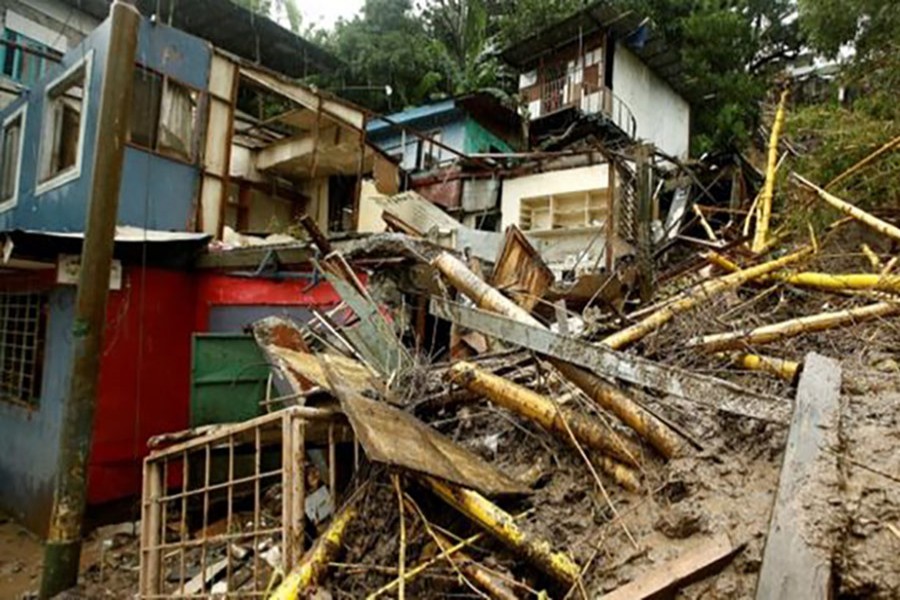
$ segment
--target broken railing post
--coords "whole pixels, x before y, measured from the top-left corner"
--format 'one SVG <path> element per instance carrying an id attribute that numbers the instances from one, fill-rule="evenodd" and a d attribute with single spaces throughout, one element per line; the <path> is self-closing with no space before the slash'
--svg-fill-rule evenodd
<path id="1" fill-rule="evenodd" d="M 812 253 L 813 249 L 810 247 L 775 260 L 729 274 L 697 285 L 686 292 L 678 299 L 637 323 L 603 339 L 601 343 L 615 349 L 619 349 L 634 343 L 673 319 L 677 315 L 691 309 L 747 282 L 781 269 L 802 259 Z"/>
<path id="2" fill-rule="evenodd" d="M 451 506 L 462 513 L 516 553 L 520 555 L 550 577 L 563 584 L 572 585 L 580 575 L 580 568 L 567 554 L 553 551 L 548 541 L 529 536 L 517 526 L 512 515 L 502 509 L 477 492 L 451 485 L 427 476 L 418 478 L 431 490 Z"/>
<path id="3" fill-rule="evenodd" d="M 104 66 L 96 131 L 97 147 L 94 157 L 93 174 L 72 325 L 72 361 L 68 391 L 64 402 L 58 441 L 59 447 L 53 503 L 45 552 L 40 593 L 41 598 L 53 597 L 77 584 L 81 549 L 82 523 L 87 501 L 88 473 L 101 362 L 104 329 L 126 140 L 131 109 L 135 54 L 141 17 L 134 5 L 118 0 L 111 7 L 109 42 Z"/>
<path id="4" fill-rule="evenodd" d="M 549 361 L 567 378 L 601 406 L 611 411 L 626 424 L 642 436 L 667 459 L 673 457 L 683 445 L 678 435 L 647 410 L 585 369 L 551 357 Z M 479 308 L 499 314 L 530 326 L 546 329 L 538 320 L 494 288 L 479 279 L 459 260 L 445 252 L 435 259 L 432 263 L 454 287 L 474 301 Z"/>
<path id="5" fill-rule="evenodd" d="M 343 544 L 344 535 L 349 525 L 357 515 L 357 510 L 352 502 L 336 515 L 326 530 L 317 540 L 301 561 L 282 582 L 268 600 L 294 600 L 300 597 L 301 593 L 317 583 L 323 578 L 329 566 L 337 557 Z"/>
<path id="6" fill-rule="evenodd" d="M 633 466 L 639 465 L 640 448 L 621 436 L 598 420 L 559 405 L 554 401 L 523 386 L 511 382 L 499 376 L 488 373 L 469 363 L 459 361 L 446 372 L 450 380 L 486 397 L 496 404 L 530 420 L 535 422 L 567 443 L 573 443 L 569 433 L 580 444 L 608 455 L 623 463 Z M 602 461 L 604 470 L 626 488 L 634 491 L 639 488 L 638 477 L 633 471 L 612 461 Z"/>
<path id="7" fill-rule="evenodd" d="M 653 204 L 651 179 L 653 174 L 651 159 L 654 153 L 653 145 L 643 144 L 638 147 L 636 152 L 637 198 L 638 203 L 637 212 L 638 221 L 637 232 L 639 271 L 641 275 L 640 280 L 640 298 L 642 303 L 647 303 L 652 299 L 654 291 L 654 281 L 653 244 L 651 226 L 653 218 Z M 613 219 L 612 214 L 608 218 Z"/>

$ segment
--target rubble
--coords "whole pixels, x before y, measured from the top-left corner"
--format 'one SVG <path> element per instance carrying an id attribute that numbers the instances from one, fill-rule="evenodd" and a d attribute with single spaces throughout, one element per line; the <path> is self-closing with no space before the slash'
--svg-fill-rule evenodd
<path id="1" fill-rule="evenodd" d="M 845 588 L 888 598 L 897 579 L 883 573 L 885 544 L 896 543 L 896 503 L 870 498 L 887 494 L 896 465 L 881 469 L 864 458 L 866 419 L 885 425 L 877 416 L 861 414 L 858 398 L 882 394 L 854 372 L 896 371 L 897 282 L 887 271 L 893 258 L 884 249 L 891 230 L 858 213 L 836 228 L 855 232 L 847 241 L 826 228 L 811 235 L 806 227 L 762 235 L 766 245 L 755 252 L 740 230 L 741 221 L 703 210 L 678 186 L 677 232 L 657 257 L 654 298 L 634 307 L 640 285 L 621 285 L 610 303 L 567 301 L 566 290 L 528 236 L 514 227 L 505 232 L 492 263 L 457 251 L 458 238 L 432 238 L 391 211 L 415 209 L 418 199 L 380 200 L 388 225 L 404 233 L 381 234 L 340 247 L 303 219 L 319 254 L 314 262 L 343 301 L 304 320 L 273 317 L 255 322 L 254 338 L 272 371 L 263 417 L 240 424 L 218 425 L 156 437 L 146 465 L 140 549 L 140 598 L 440 597 L 463 592 L 491 598 L 649 598 L 664 594 L 690 598 L 777 598 L 784 581 L 825 590 L 836 585 L 818 563 L 831 566 Z M 360 261 L 391 261 L 366 280 L 358 276 Z M 716 250 L 697 252 L 693 229 L 703 230 Z M 615 274 L 593 273 L 597 281 L 625 280 L 625 262 Z M 755 211 L 748 193 L 740 210 Z M 805 576 L 822 572 L 814 584 Z"/>

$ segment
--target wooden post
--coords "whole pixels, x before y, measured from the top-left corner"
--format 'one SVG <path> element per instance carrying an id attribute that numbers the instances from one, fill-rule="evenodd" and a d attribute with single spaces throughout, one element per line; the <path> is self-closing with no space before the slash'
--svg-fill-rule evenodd
<path id="1" fill-rule="evenodd" d="M 836 510 L 828 502 L 838 478 L 837 457 L 828 450 L 838 447 L 838 432 L 840 417 L 841 366 L 839 362 L 811 352 L 806 356 L 795 403 L 794 411 L 756 591 L 756 600 L 831 599 L 831 565 L 835 537 L 822 529 L 828 526 L 818 510 Z"/>
<path id="2" fill-rule="evenodd" d="M 639 270 L 641 275 L 640 288 L 640 298 L 642 303 L 647 303 L 652 299 L 654 291 L 654 273 L 652 239 L 652 187 L 651 183 L 652 171 L 651 158 L 653 150 L 652 145 L 643 145 L 638 146 L 636 153 L 637 186 L 638 208 L 637 212 L 638 224 L 638 229 L 637 233 Z"/>
<path id="3" fill-rule="evenodd" d="M 105 321 L 126 138 L 131 110 L 135 60 L 140 14 L 133 5 L 117 0 L 111 7 L 108 53 L 103 69 L 98 119 L 95 134 L 98 141 L 93 159 L 93 176 L 88 198 L 88 210 L 72 327 L 72 360 L 68 390 L 62 410 L 54 497 L 41 581 L 40 598 L 51 598 L 77 584 L 82 540 L 82 523 L 87 501 L 89 464 L 102 353 Z M 85 87 L 93 83 L 86 79 Z"/>

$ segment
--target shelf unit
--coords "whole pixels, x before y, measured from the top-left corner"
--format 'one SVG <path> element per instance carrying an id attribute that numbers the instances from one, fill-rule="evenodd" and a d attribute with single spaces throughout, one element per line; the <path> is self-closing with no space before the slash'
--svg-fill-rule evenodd
<path id="1" fill-rule="evenodd" d="M 560 229 L 569 229 L 602 226 L 606 221 L 609 209 L 609 188 L 523 198 L 520 202 L 519 227 L 524 231 L 542 231 Z"/>

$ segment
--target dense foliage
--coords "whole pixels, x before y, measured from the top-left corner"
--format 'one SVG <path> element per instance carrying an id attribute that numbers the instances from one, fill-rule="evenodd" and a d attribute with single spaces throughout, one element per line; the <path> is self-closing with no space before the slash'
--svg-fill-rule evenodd
<path id="1" fill-rule="evenodd" d="M 759 102 L 773 86 L 773 77 L 812 43 L 816 50 L 835 55 L 846 44 L 855 44 L 859 61 L 866 60 L 866 86 L 878 75 L 878 89 L 897 89 L 900 35 L 900 13 L 893 0 L 607 0 L 646 16 L 651 27 L 661 31 L 682 59 L 688 96 L 693 105 L 694 153 L 745 145 L 757 123 Z M 584 6 L 584 0 L 415 0 L 368 0 L 354 18 L 339 21 L 331 32 L 304 30 L 303 34 L 323 44 L 344 62 L 343 70 L 320 77 L 318 83 L 377 111 L 393 111 L 450 95 L 491 88 L 515 103 L 516 77 L 499 59 L 499 50 L 526 37 Z M 295 0 L 236 0 L 262 12 L 278 11 L 289 16 L 294 30 L 301 30 Z M 895 110 L 897 102 L 880 100 L 881 104 Z"/>

